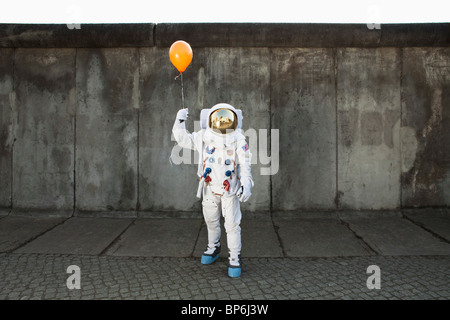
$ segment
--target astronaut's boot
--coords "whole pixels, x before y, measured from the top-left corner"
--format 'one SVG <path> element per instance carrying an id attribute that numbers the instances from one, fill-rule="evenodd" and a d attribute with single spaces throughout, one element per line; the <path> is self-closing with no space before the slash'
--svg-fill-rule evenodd
<path id="1" fill-rule="evenodd" d="M 208 246 L 206 250 L 203 254 L 201 258 L 201 263 L 207 265 L 212 263 L 218 259 L 221 249 L 220 242 L 218 242 L 212 247 Z"/>
<path id="2" fill-rule="evenodd" d="M 228 268 L 228 276 L 232 278 L 236 278 L 241 276 L 241 264 L 242 264 L 240 255 L 235 256 L 230 254 Z"/>

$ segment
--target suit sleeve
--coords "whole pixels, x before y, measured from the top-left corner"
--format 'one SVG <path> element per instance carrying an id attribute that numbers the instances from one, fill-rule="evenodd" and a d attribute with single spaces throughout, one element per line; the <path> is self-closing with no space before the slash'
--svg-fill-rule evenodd
<path id="1" fill-rule="evenodd" d="M 240 176 L 241 184 L 246 188 L 251 189 L 254 185 L 254 184 L 251 172 L 251 163 L 252 155 L 249 147 L 245 139 L 240 139 L 237 144 L 237 148 L 236 152 L 238 163 L 240 167 Z"/>
<path id="2" fill-rule="evenodd" d="M 195 150 L 194 135 L 188 132 L 185 126 L 185 121 L 180 122 L 180 120 L 176 119 L 174 124 L 172 130 L 173 135 L 178 145 L 184 148 Z"/>

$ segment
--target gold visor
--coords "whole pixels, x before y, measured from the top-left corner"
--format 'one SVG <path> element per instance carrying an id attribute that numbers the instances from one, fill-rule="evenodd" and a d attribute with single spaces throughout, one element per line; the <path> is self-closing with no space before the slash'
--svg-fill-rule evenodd
<path id="1" fill-rule="evenodd" d="M 238 120 L 236 114 L 232 111 L 226 108 L 222 108 L 215 111 L 210 115 L 209 120 L 209 127 L 214 131 L 218 133 L 225 134 L 231 133 L 236 129 Z"/>

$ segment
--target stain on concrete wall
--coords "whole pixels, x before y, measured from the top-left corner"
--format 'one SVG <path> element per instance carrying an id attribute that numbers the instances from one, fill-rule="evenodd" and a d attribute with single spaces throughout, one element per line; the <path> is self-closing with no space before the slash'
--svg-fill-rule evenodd
<path id="1" fill-rule="evenodd" d="M 430 206 L 450 206 L 449 190 L 450 186 L 450 61 L 450 48 L 405 48 L 403 56 L 403 101 L 402 130 L 410 133 L 405 135 L 405 148 L 411 145 L 408 161 L 404 161 L 402 171 L 402 206 L 407 207 Z"/>

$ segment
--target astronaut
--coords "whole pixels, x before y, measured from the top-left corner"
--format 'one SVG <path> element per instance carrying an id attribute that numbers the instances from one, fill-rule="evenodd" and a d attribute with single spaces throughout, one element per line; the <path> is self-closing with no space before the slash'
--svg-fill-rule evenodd
<path id="1" fill-rule="evenodd" d="M 229 252 L 228 265 L 228 275 L 233 278 L 241 276 L 241 230 L 240 226 L 241 218 L 240 202 L 246 202 L 251 196 L 251 190 L 254 185 L 251 173 L 251 152 L 242 131 L 242 112 L 229 104 L 221 103 L 209 109 L 203 109 L 201 113 L 201 131 L 190 133 L 186 130 L 185 123 L 188 116 L 188 109 L 182 109 L 178 111 L 172 131 L 175 139 L 181 147 L 199 151 L 198 177 L 199 181 L 197 197 L 202 199 L 202 210 L 208 233 L 208 245 L 201 258 L 201 264 L 210 264 L 218 259 L 221 248 L 220 240 L 221 236 L 220 215 L 223 214 Z"/>

